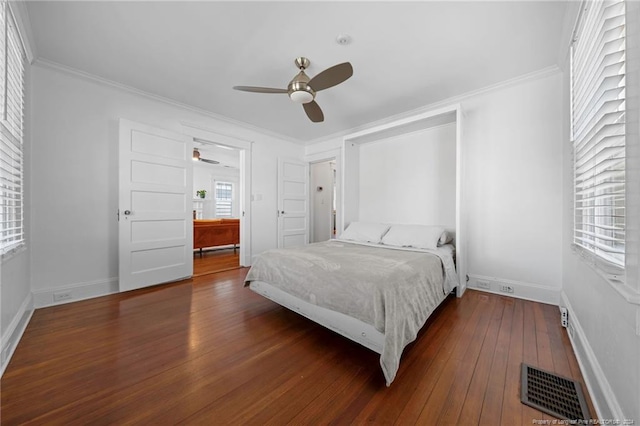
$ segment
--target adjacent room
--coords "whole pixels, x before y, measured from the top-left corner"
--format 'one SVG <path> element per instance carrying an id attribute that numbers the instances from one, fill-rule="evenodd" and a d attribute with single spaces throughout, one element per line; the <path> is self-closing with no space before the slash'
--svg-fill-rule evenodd
<path id="1" fill-rule="evenodd" d="M 195 193 L 193 200 L 193 246 L 194 252 L 193 277 L 240 267 L 238 250 L 240 230 L 240 174 L 239 151 L 227 146 L 195 140 L 192 157 L 193 162 L 193 186 Z"/>
<path id="2" fill-rule="evenodd" d="M 0 1 L 0 422 L 8 424 L 550 424 L 571 421 L 587 424 L 638 424 L 640 413 L 640 2 L 631 0 L 467 1 L 240 1 Z"/>

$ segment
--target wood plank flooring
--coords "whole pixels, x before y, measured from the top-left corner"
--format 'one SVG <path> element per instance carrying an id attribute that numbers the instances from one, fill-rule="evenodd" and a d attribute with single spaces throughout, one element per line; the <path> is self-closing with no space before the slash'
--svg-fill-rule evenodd
<path id="1" fill-rule="evenodd" d="M 274 424 L 319 424 L 530 425 L 534 419 L 553 419 L 519 402 L 520 362 L 526 362 L 583 382 L 565 330 L 560 327 L 558 307 L 468 290 L 460 300 L 450 296 L 432 316 L 416 340 L 404 352 L 397 377 L 390 387 L 385 386 L 378 355 L 242 287 L 246 267 L 161 286 L 37 310 L 33 317 L 1 381 L 1 419 L 3 425 L 28 424 Z"/>
<path id="2" fill-rule="evenodd" d="M 223 249 L 206 249 L 201 252 L 198 250 L 194 250 L 193 261 L 193 276 L 198 277 L 203 275 L 235 269 L 240 267 L 239 258 L 239 249 L 234 250 L 233 248 L 225 248 Z"/>

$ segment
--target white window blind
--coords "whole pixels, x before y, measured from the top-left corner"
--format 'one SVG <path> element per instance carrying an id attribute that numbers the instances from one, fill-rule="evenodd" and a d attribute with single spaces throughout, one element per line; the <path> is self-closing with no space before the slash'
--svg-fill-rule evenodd
<path id="1" fill-rule="evenodd" d="M 232 217 L 232 203 L 233 187 L 232 183 L 226 182 L 216 182 L 215 187 L 216 217 Z"/>
<path id="2" fill-rule="evenodd" d="M 574 244 L 598 259 L 605 266 L 613 266 L 612 278 L 616 277 L 616 268 L 623 268 L 625 259 L 625 1 L 606 1 L 602 2 L 585 2 L 572 48 L 571 67 L 572 91 L 572 136 L 574 160 Z"/>
<path id="3" fill-rule="evenodd" d="M 19 33 L 7 2 L 3 1 L 0 5 L 0 156 L 0 254 L 5 254 L 24 244 L 23 197 L 23 137 L 24 115 L 25 53 Z"/>

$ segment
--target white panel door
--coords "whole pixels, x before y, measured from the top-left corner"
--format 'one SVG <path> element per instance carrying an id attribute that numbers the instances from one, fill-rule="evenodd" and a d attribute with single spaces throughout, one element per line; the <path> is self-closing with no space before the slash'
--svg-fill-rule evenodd
<path id="1" fill-rule="evenodd" d="M 120 292 L 190 277 L 193 271 L 192 190 L 192 138 L 176 133 L 121 119 L 119 135 L 119 281 Z"/>
<path id="2" fill-rule="evenodd" d="M 305 245 L 309 240 L 309 169 L 307 163 L 298 160 L 278 158 L 278 248 L 284 248 Z"/>

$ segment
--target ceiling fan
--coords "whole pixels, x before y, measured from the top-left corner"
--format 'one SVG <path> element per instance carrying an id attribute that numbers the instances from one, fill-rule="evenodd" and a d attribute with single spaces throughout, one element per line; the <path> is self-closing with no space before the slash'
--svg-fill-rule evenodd
<path id="1" fill-rule="evenodd" d="M 192 157 L 193 161 L 200 161 L 212 164 L 220 164 L 220 162 L 216 160 L 207 159 L 201 157 L 198 148 L 194 148 L 193 151 L 193 155 Z"/>
<path id="2" fill-rule="evenodd" d="M 287 89 L 247 86 L 234 86 L 233 89 L 242 91 L 262 93 L 286 93 L 292 101 L 303 104 L 303 107 L 307 115 L 312 122 L 320 122 L 324 121 L 324 116 L 321 109 L 314 99 L 317 92 L 337 85 L 345 81 L 353 75 L 353 68 L 349 62 L 338 64 L 327 69 L 321 72 L 312 78 L 309 78 L 304 71 L 310 64 L 309 58 L 301 57 L 295 58 L 295 64 L 300 71 L 289 83 Z"/>

